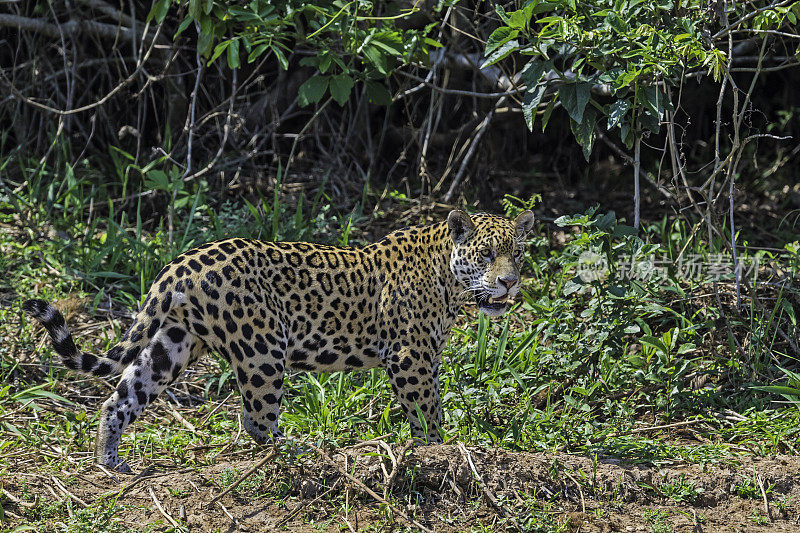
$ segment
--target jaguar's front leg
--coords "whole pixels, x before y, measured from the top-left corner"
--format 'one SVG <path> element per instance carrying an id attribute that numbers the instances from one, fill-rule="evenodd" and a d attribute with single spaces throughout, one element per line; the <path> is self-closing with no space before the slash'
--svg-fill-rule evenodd
<path id="1" fill-rule="evenodd" d="M 410 423 L 412 438 L 428 443 L 438 443 L 442 442 L 439 430 L 441 422 L 441 405 L 439 391 L 438 368 L 439 364 L 438 356 L 429 351 L 416 349 L 406 346 L 393 353 L 386 359 L 388 375 L 394 391 Z"/>

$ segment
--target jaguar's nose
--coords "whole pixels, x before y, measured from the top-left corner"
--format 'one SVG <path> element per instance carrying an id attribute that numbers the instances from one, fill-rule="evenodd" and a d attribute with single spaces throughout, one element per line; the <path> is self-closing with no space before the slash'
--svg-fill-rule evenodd
<path id="1" fill-rule="evenodd" d="M 506 287 L 507 290 L 509 290 L 518 283 L 519 279 L 517 276 L 511 275 L 513 276 L 498 276 L 497 281 L 500 285 L 501 284 Z"/>

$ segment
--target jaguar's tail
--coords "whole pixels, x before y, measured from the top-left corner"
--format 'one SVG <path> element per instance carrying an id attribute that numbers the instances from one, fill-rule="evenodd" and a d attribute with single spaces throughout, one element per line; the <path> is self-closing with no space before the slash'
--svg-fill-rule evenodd
<path id="1" fill-rule="evenodd" d="M 62 314 L 54 307 L 46 301 L 39 299 L 29 299 L 22 304 L 22 309 L 30 316 L 38 320 L 48 332 L 52 341 L 54 350 L 58 353 L 67 368 L 98 376 L 105 376 L 121 372 L 128 365 L 122 362 L 123 349 L 120 345 L 114 346 L 106 355 L 95 355 L 79 350 L 76 346 Z"/>

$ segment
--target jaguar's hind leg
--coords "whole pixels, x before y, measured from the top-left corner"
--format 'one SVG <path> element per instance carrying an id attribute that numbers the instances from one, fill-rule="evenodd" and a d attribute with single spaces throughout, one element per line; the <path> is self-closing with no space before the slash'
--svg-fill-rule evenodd
<path id="1" fill-rule="evenodd" d="M 98 463 L 122 472 L 130 471 L 128 465 L 118 457 L 118 448 L 120 438 L 127 426 L 137 418 L 148 404 L 155 400 L 158 395 L 184 371 L 190 361 L 196 360 L 203 348 L 203 343 L 179 324 L 167 323 L 154 335 L 152 340 L 124 371 L 115 392 L 104 403 L 101 409 L 99 426 L 95 446 L 95 452 Z"/>
<path id="2" fill-rule="evenodd" d="M 242 363 L 237 369 L 237 379 L 242 399 L 242 414 L 243 426 L 256 442 L 265 443 L 279 439 L 283 436 L 279 429 L 278 422 L 281 401 L 283 393 L 283 380 L 284 368 L 282 362 L 274 360 L 263 363 L 246 372 L 242 368 L 247 362 Z"/>

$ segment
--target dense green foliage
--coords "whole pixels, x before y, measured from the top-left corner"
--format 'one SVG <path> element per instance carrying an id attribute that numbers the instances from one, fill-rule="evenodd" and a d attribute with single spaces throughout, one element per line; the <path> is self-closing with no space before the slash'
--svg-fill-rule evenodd
<path id="1" fill-rule="evenodd" d="M 391 95 L 383 84 L 376 82 L 389 76 L 398 65 L 429 61 L 429 48 L 442 46 L 427 35 L 436 24 L 432 23 L 420 30 L 398 28 L 394 22 L 417 12 L 417 7 L 402 9 L 396 4 L 387 4 L 385 11 L 370 2 L 352 1 L 348 2 L 334 1 L 308 2 L 296 0 L 271 1 L 255 0 L 245 4 L 190 0 L 186 5 L 186 14 L 176 34 L 182 33 L 194 23 L 198 32 L 197 51 L 211 63 L 224 54 L 229 68 L 239 68 L 243 57 L 250 64 L 272 53 L 283 70 L 291 68 L 287 57 L 298 45 L 310 52 L 298 62 L 300 66 L 313 67 L 319 72 L 304 82 L 299 93 L 301 106 L 319 102 L 327 93 L 342 106 L 349 98 L 356 81 L 364 82 L 372 103 L 387 105 L 391 103 Z M 173 0 L 159 0 L 153 4 L 151 15 L 160 24 L 166 17 Z"/>
<path id="2" fill-rule="evenodd" d="M 542 130 L 546 125 L 557 102 L 567 111 L 573 133 L 588 161 L 594 143 L 596 122 L 606 116 L 608 130 L 620 128 L 619 137 L 630 150 L 640 130 L 658 133 L 666 111 L 674 110 L 674 99 L 664 88 L 679 86 L 683 78 L 704 72 L 718 82 L 730 74 L 728 38 L 733 33 L 770 34 L 795 25 L 800 14 L 800 2 L 775 2 L 753 11 L 754 4 L 739 3 L 724 12 L 701 1 L 594 0 L 590 2 L 529 0 L 494 5 L 496 27 L 487 38 L 481 69 L 503 62 L 516 91 L 523 93 L 522 110 L 528 129 L 532 131 L 538 109 L 543 108 Z M 300 48 L 307 52 L 298 65 L 315 67 L 317 72 L 300 87 L 299 102 L 301 106 L 319 102 L 327 93 L 342 106 L 347 101 L 356 82 L 365 81 L 371 103 L 391 104 L 391 94 L 377 80 L 385 78 L 404 65 L 431 65 L 430 51 L 443 45 L 433 38 L 440 24 L 435 19 L 419 29 L 403 29 L 397 24 L 422 10 L 417 2 L 404 9 L 400 3 L 324 1 L 318 2 L 256 0 L 244 5 L 210 1 L 188 0 L 178 35 L 194 23 L 198 31 L 197 51 L 211 63 L 224 54 L 229 68 L 239 68 L 243 56 L 249 64 L 271 53 L 285 71 L 290 68 L 287 53 Z M 174 0 L 158 0 L 150 13 L 158 23 L 164 20 Z M 436 3 L 429 15 L 439 17 L 459 0 Z"/>
<path id="3" fill-rule="evenodd" d="M 15 158 L 45 162 L 44 171 L 101 174 L 118 169 L 120 157 L 131 163 L 115 181 L 96 185 L 122 187 L 123 195 L 158 189 L 171 198 L 177 182 L 206 180 L 204 187 L 224 191 L 224 183 L 265 172 L 273 178 L 279 163 L 306 174 L 326 165 L 353 195 L 369 181 L 390 191 L 402 184 L 408 197 L 443 197 L 451 204 L 462 191 L 466 200 L 488 193 L 497 201 L 503 194 L 498 182 L 480 179 L 496 172 L 522 173 L 526 195 L 546 186 L 549 172 L 566 177 L 572 186 L 610 156 L 618 167 L 616 174 L 627 180 L 629 163 L 679 208 L 714 196 L 712 210 L 724 210 L 722 190 L 732 181 L 762 192 L 789 184 L 787 139 L 797 134 L 796 105 L 787 91 L 798 73 L 796 27 L 800 3 L 786 0 L 708 5 L 698 0 L 645 2 L 636 0 L 474 2 L 468 0 L 431 2 L 297 1 L 132 0 L 128 11 L 83 2 L 70 12 L 37 1 L 13 7 L 21 21 L 0 53 L 8 60 L 2 83 L 14 90 L 0 105 L 0 116 L 11 124 L 0 140 L 0 152 Z M 65 29 L 72 68 L 49 60 L 62 20 L 77 21 Z M 3 168 L 19 184 L 23 173 L 15 163 Z M 577 164 L 573 155 L 581 150 L 591 166 Z M 642 196 L 634 184 L 632 197 Z"/>

